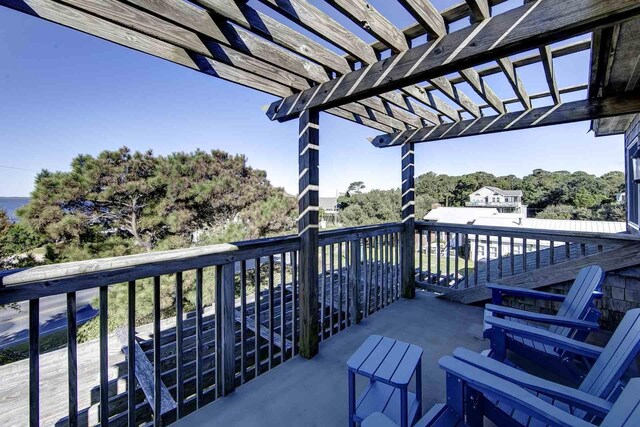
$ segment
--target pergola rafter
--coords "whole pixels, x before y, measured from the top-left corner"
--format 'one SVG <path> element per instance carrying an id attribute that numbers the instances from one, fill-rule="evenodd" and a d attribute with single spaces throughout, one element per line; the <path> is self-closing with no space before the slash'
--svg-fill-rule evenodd
<path id="1" fill-rule="evenodd" d="M 599 21 L 603 25 L 621 20 L 621 15 L 609 2 L 581 7 L 584 0 L 571 0 L 575 7 L 565 6 L 562 11 L 548 0 L 536 0 L 516 9 L 492 16 L 491 7 L 504 2 L 499 0 L 461 2 L 440 12 L 427 0 L 401 0 L 399 4 L 418 21 L 402 31 L 366 1 L 331 0 L 335 9 L 376 37 L 377 41 L 370 45 L 307 0 L 258 0 L 278 13 L 283 19 L 260 12 L 242 0 L 169 0 L 161 2 L 146 0 L 0 0 L 0 4 L 71 27 L 214 76 L 284 98 L 283 104 L 297 101 L 285 120 L 296 116 L 302 108 L 315 108 L 387 133 L 462 121 L 465 114 L 475 119 L 491 114 L 503 114 L 514 99 L 500 99 L 483 78 L 503 72 L 525 110 L 531 108 L 531 100 L 549 96 L 555 105 L 561 102 L 560 95 L 576 88 L 558 88 L 552 59 L 589 49 L 592 43 L 586 40 L 552 48 L 540 38 L 567 39 L 580 23 L 579 19 L 566 19 L 569 13 L 584 16 L 589 25 Z M 515 48 L 510 40 L 522 29 L 535 32 L 531 25 L 544 13 L 556 14 L 569 31 L 546 28 L 535 43 L 523 43 Z M 549 92 L 529 95 L 517 75 L 517 68 L 541 61 Z M 287 21 L 293 22 L 325 40 L 346 55 L 315 41 L 288 25 Z M 466 18 L 477 23 L 449 34 L 449 24 Z M 477 103 L 457 86 L 466 82 L 484 103 Z M 624 0 L 616 5 L 620 10 L 635 11 L 635 2 Z M 425 33 L 430 38 L 427 44 L 411 48 L 414 40 Z M 536 52 L 511 61 L 508 55 L 528 49 Z M 455 54 L 455 58 L 438 58 L 446 52 Z M 488 61 L 495 65 L 472 68 Z M 481 46 L 484 52 L 468 52 Z M 385 60 L 386 52 L 398 52 Z M 397 70 L 404 69 L 411 72 L 401 75 Z M 274 118 L 283 120 L 282 110 Z M 453 77 L 443 77 L 452 72 L 458 73 Z"/>
<path id="2" fill-rule="evenodd" d="M 469 27 L 444 36 L 437 40 L 401 53 L 323 84 L 313 89 L 272 104 L 267 113 L 272 120 L 288 120 L 294 118 L 305 108 L 325 108 L 366 97 L 377 92 L 395 89 L 424 80 L 441 76 L 455 70 L 506 57 L 526 50 L 585 33 L 593 29 L 629 19 L 640 10 L 640 3 L 630 0 L 609 1 L 597 3 L 577 0 L 559 3 L 551 0 L 538 0 L 496 16 Z"/>

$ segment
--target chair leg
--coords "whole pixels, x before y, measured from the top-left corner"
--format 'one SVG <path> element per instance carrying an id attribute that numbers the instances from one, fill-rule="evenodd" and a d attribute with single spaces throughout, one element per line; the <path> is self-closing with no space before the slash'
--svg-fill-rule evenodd
<path id="1" fill-rule="evenodd" d="M 349 427 L 355 427 L 354 414 L 355 416 L 355 374 L 350 369 L 348 372 L 349 402 Z"/>

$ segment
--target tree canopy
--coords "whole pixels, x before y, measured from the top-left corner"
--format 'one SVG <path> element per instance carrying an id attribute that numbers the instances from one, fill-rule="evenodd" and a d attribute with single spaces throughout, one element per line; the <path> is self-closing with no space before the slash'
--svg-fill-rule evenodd
<path id="1" fill-rule="evenodd" d="M 485 172 L 478 172 L 457 176 L 428 172 L 416 177 L 416 218 L 422 219 L 435 203 L 445 206 L 465 206 L 470 194 L 484 186 L 494 186 L 506 190 L 522 190 L 524 195 L 523 203 L 528 206 L 529 216 L 544 218 L 625 221 L 625 205 L 615 203 L 616 195 L 624 190 L 624 173 L 617 171 L 608 172 L 600 177 L 580 171 L 576 172 L 559 171 L 551 172 L 536 168 L 532 173 L 522 178 L 512 175 L 498 176 Z M 353 189 L 364 188 L 364 182 L 351 183 L 346 194 L 339 198 L 341 209 L 341 221 L 349 226 L 398 221 L 400 217 L 400 201 L 399 190 L 376 190 L 365 193 Z"/>
<path id="2" fill-rule="evenodd" d="M 49 243 L 65 250 L 65 259 L 75 259 L 93 256 L 119 255 L 163 247 L 171 248 L 191 244 L 194 234 L 202 235 L 208 230 L 220 231 L 234 223 L 240 238 L 255 238 L 290 230 L 294 227 L 295 200 L 287 197 L 282 189 L 273 187 L 267 179 L 266 172 L 249 167 L 245 156 L 232 154 L 216 150 L 209 152 L 199 150 L 192 153 L 174 153 L 167 156 L 155 156 L 152 151 L 134 152 L 124 147 L 114 151 L 104 151 L 97 156 L 80 155 L 72 160 L 70 172 L 57 172 L 43 171 L 37 175 L 30 202 L 18 212 L 22 223 L 44 236 Z"/>

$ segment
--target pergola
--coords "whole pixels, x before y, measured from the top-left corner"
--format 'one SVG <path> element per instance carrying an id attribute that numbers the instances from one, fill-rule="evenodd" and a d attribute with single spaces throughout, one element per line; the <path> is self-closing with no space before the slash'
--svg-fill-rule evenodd
<path id="1" fill-rule="evenodd" d="M 338 12 L 377 39 L 370 45 L 308 0 L 257 0 L 275 13 L 265 14 L 242 0 L 0 0 L 0 5 L 51 21 L 210 75 L 279 97 L 265 110 L 269 120 L 299 120 L 299 182 L 300 354 L 312 358 L 318 351 L 318 319 L 319 115 L 322 111 L 382 132 L 370 141 L 378 148 L 401 146 L 402 189 L 402 296 L 412 298 L 415 292 L 414 239 L 414 144 L 419 143 L 588 120 L 597 136 L 625 133 L 640 110 L 640 95 L 638 88 L 640 53 L 640 0 L 542 0 L 508 1 L 513 7 L 502 13 L 492 13 L 494 7 L 508 0 L 465 0 L 439 12 L 428 0 L 399 0 L 396 7 L 405 9 L 417 22 L 401 30 L 365 0 L 325 0 Z M 570 87 L 560 87 L 554 73 L 554 59 L 590 50 L 590 80 Z M 548 91 L 530 94 L 518 75 L 518 68 L 541 62 Z M 485 77 L 502 73 L 513 90 L 514 98 L 501 99 L 487 82 Z M 586 99 L 563 103 L 562 95 L 586 90 Z M 466 82 L 481 102 L 475 102 L 461 87 Z M 548 106 L 534 107 L 532 100 L 549 99 Z M 319 43 L 300 31 L 299 27 L 325 41 Z M 458 30 L 449 31 L 453 23 Z"/>

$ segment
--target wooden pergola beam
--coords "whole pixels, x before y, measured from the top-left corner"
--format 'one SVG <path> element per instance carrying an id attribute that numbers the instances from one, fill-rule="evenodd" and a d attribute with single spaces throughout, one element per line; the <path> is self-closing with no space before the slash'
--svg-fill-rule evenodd
<path id="1" fill-rule="evenodd" d="M 490 7 L 487 0 L 466 0 L 466 4 L 467 3 L 471 12 L 471 22 L 473 23 L 481 21 L 490 17 L 491 13 Z"/>
<path id="2" fill-rule="evenodd" d="M 344 15 L 350 19 L 356 24 L 385 44 L 394 52 L 401 52 L 409 49 L 405 35 L 396 27 L 382 14 L 376 9 L 364 0 L 325 0 Z"/>
<path id="3" fill-rule="evenodd" d="M 539 48 L 540 56 L 541 58 L 546 80 L 548 85 L 551 96 L 555 104 L 561 103 L 560 95 L 556 79 L 555 74 L 552 55 L 550 46 L 547 45 Z"/>
<path id="4" fill-rule="evenodd" d="M 447 33 L 447 27 L 442 16 L 429 0 L 398 0 L 404 7 L 418 22 L 426 31 L 431 38 L 437 38 L 442 36 Z"/>
<path id="5" fill-rule="evenodd" d="M 640 2 L 628 0 L 594 2 L 589 0 L 570 0 L 563 2 L 552 0 L 541 0 L 511 10 L 475 25 L 444 36 L 438 40 L 411 49 L 303 92 L 272 104 L 266 113 L 270 119 L 284 121 L 294 118 L 307 108 L 319 108 L 324 109 L 385 92 L 486 62 L 506 57 L 539 46 L 548 44 L 590 31 L 595 28 L 634 18 L 640 11 Z"/>
<path id="6" fill-rule="evenodd" d="M 372 144 L 377 147 L 383 148 L 401 145 L 409 143 L 419 143 L 509 131 L 596 119 L 640 112 L 640 92 L 629 93 L 623 95 L 593 100 L 583 100 L 542 107 L 524 111 L 513 112 L 500 115 L 446 124 L 379 136 L 372 139 Z"/>
<path id="7" fill-rule="evenodd" d="M 516 70 L 513 65 L 512 61 L 507 57 L 498 59 L 498 63 L 513 90 L 525 109 L 531 109 L 531 102 L 525 88 L 523 83 L 517 74 Z"/>

